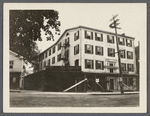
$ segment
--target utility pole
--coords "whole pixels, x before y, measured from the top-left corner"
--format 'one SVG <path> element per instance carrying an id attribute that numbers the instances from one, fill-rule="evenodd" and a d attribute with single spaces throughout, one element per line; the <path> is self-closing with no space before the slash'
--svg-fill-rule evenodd
<path id="1" fill-rule="evenodd" d="M 121 23 L 116 23 L 120 20 L 118 19 L 114 19 L 119 15 L 115 15 L 115 17 L 114 15 L 112 19 L 110 19 L 110 21 L 114 21 L 108 26 L 111 28 L 115 28 L 116 44 L 117 46 L 118 60 L 119 70 L 119 74 L 120 72 L 119 79 L 120 89 L 121 93 L 124 93 L 123 86 L 123 84 L 121 80 L 120 82 L 120 77 L 122 77 L 122 73 L 121 64 L 120 55 L 119 44 L 117 32 L 117 29 L 122 29 L 120 27 L 116 27 Z"/>

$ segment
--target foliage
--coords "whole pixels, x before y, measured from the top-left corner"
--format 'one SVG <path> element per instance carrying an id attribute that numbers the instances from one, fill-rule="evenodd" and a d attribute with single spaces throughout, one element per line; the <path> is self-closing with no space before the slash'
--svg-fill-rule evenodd
<path id="1" fill-rule="evenodd" d="M 60 14 L 56 11 L 52 10 L 10 10 L 10 49 L 11 50 L 15 52 L 24 57 L 24 59 L 28 61 L 29 62 L 33 63 L 35 62 L 35 58 L 38 54 L 38 48 L 35 41 L 40 40 L 38 41 L 42 41 L 41 34 L 41 30 L 44 30 L 45 34 L 46 35 L 52 38 L 53 38 L 53 35 L 52 30 L 53 30 L 57 33 L 55 34 L 59 34 L 60 30 L 59 29 L 60 25 L 60 21 L 58 21 L 59 16 L 57 15 Z"/>

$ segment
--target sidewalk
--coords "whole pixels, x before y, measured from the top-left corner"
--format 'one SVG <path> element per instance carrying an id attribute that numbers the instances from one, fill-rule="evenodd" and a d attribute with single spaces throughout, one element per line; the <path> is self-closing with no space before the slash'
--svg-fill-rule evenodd
<path id="1" fill-rule="evenodd" d="M 47 92 L 43 91 L 29 90 L 15 90 L 11 89 L 10 92 L 24 93 L 29 94 L 61 94 L 68 95 L 66 94 L 70 95 L 68 94 L 74 94 L 74 95 L 78 94 L 79 96 L 79 94 L 83 95 L 124 95 L 135 94 L 139 94 L 139 91 L 125 92 L 122 94 L 121 93 L 120 91 L 110 92 Z"/>

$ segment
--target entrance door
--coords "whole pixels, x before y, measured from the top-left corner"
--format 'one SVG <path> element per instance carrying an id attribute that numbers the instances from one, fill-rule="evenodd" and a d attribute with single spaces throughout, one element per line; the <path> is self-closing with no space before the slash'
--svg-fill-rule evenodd
<path id="1" fill-rule="evenodd" d="M 114 84 L 113 79 L 110 79 L 110 90 L 114 90 Z"/>

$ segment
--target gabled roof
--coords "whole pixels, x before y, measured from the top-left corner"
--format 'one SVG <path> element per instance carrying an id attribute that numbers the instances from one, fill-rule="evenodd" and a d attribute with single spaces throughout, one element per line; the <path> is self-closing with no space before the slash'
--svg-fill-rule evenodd
<path id="1" fill-rule="evenodd" d="M 110 32 L 97 29 L 91 28 L 92 27 L 81 26 L 77 26 L 79 27 L 75 27 L 67 29 L 66 29 L 56 42 L 57 43 L 55 43 L 51 46 L 45 50 L 41 53 L 39 55 L 43 54 L 44 52 L 51 48 L 55 46 L 65 34 L 66 32 L 72 30 L 80 28 L 87 29 L 99 32 L 101 32 L 109 34 L 115 35 L 115 33 Z M 119 34 L 117 35 L 119 36 L 129 38 L 134 40 L 136 38 L 132 37 Z"/>
<path id="2" fill-rule="evenodd" d="M 13 54 L 14 54 L 14 55 L 19 57 L 22 58 L 24 57 L 22 56 L 21 56 L 18 54 L 10 50 L 8 51 Z"/>

